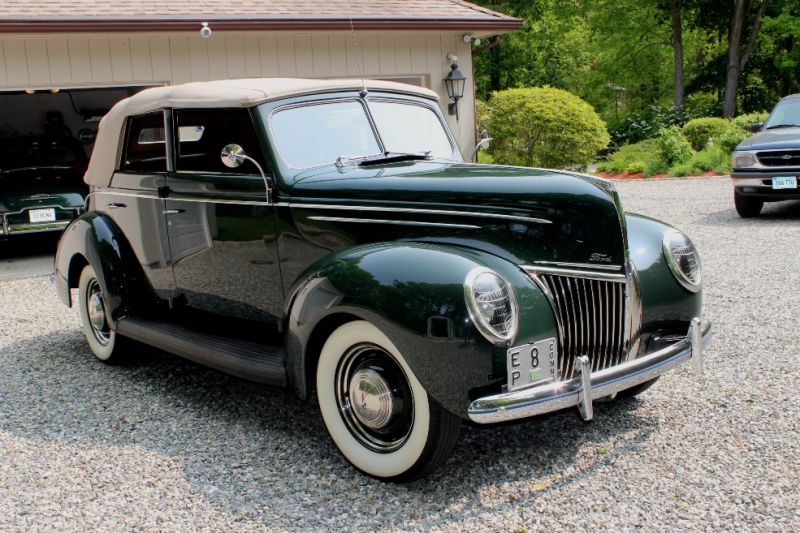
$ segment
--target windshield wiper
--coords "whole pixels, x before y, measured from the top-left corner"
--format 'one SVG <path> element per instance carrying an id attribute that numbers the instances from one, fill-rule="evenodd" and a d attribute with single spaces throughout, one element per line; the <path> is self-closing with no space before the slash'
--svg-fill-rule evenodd
<path id="1" fill-rule="evenodd" d="M 764 129 L 771 130 L 769 129 L 787 128 L 796 127 L 800 127 L 800 125 L 796 124 L 777 124 L 779 125 L 775 125 L 767 127 Z"/>
<path id="2" fill-rule="evenodd" d="M 430 150 L 425 152 L 411 153 L 391 152 L 387 152 L 380 156 L 367 158 L 360 161 L 358 165 L 363 166 L 409 161 L 414 161 L 427 160 L 431 159 Z"/>

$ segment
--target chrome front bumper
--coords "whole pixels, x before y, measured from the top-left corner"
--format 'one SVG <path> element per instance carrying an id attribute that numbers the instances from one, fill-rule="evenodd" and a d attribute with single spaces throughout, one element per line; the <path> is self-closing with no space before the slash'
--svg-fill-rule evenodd
<path id="1" fill-rule="evenodd" d="M 687 337 L 671 345 L 631 361 L 591 373 L 588 356 L 577 357 L 576 366 L 580 371 L 578 376 L 570 381 L 547 384 L 517 391 L 489 396 L 475 400 L 469 405 L 468 417 L 476 423 L 487 424 L 526 418 L 571 407 L 578 406 L 584 419 L 592 419 L 592 401 L 610 396 L 650 380 L 690 360 L 696 372 L 702 372 L 702 349 L 711 339 L 711 324 L 702 325 L 699 318 L 693 318 Z"/>

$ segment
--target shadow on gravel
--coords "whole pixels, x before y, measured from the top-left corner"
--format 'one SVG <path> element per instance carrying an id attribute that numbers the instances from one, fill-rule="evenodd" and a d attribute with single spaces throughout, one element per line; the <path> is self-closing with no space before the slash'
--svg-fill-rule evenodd
<path id="1" fill-rule="evenodd" d="M 417 519 L 427 528 L 514 503 L 513 493 L 503 500 L 485 498 L 483 492 L 501 490 L 504 482 L 526 482 L 533 495 L 580 482 L 596 470 L 635 450 L 648 440 L 660 421 L 638 414 L 639 399 L 595 404 L 595 423 L 584 423 L 573 410 L 523 423 L 490 428 L 466 426 L 452 459 L 429 478 L 406 485 L 385 484 L 360 474 L 340 456 L 329 439 L 315 407 L 295 399 L 289 392 L 239 380 L 146 347 L 137 348 L 134 361 L 117 367 L 95 361 L 78 330 L 45 335 L 11 344 L 0 357 L 0 430 L 22 438 L 68 446 L 96 446 L 114 460 L 114 448 L 138 447 L 180 462 L 186 481 L 222 512 L 269 524 L 268 515 L 289 523 L 298 507 L 315 510 L 322 523 L 346 509 L 361 516 L 375 516 L 376 527 L 402 527 L 408 519 Z M 607 442 L 624 433 L 624 445 L 606 449 Z M 426 516 L 414 515 L 424 503 Z"/>
<path id="2" fill-rule="evenodd" d="M 786 201 L 770 203 L 765 203 L 761 214 L 757 217 L 745 219 L 739 217 L 734 208 L 731 200 L 731 205 L 729 209 L 722 210 L 708 213 L 697 220 L 697 224 L 713 226 L 723 226 L 740 227 L 746 225 L 750 225 L 769 224 L 773 222 L 794 221 L 800 219 L 800 201 Z"/>

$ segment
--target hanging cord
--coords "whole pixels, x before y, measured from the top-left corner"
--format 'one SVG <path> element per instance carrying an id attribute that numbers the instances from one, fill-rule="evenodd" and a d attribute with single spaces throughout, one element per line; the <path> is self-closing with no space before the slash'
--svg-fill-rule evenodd
<path id="1" fill-rule="evenodd" d="M 361 61 L 360 51 L 359 50 L 357 41 L 356 34 L 352 17 L 349 17 L 353 42 L 356 61 L 362 85 L 362 90 L 359 95 L 363 98 L 368 94 L 364 78 L 364 73 Z"/>

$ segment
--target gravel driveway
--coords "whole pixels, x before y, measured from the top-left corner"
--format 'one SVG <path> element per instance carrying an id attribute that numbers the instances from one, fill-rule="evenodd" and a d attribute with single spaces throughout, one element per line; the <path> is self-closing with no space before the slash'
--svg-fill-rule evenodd
<path id="1" fill-rule="evenodd" d="M 707 318 L 715 323 L 715 337 L 706 359 L 706 372 L 700 382 L 685 368 L 669 374 L 639 399 L 595 405 L 595 421 L 587 424 L 572 410 L 520 424 L 490 429 L 466 426 L 452 459 L 429 479 L 402 486 L 385 484 L 360 475 L 336 453 L 313 406 L 299 402 L 286 392 L 240 381 L 152 350 L 143 350 L 136 363 L 116 368 L 93 361 L 81 335 L 76 311 L 63 308 L 45 277 L 0 282 L 0 530 L 165 530 L 346 529 L 565 530 L 606 529 L 799 530 L 800 524 L 800 311 L 798 307 L 800 227 L 800 203 L 767 205 L 764 216 L 748 222 L 737 218 L 726 178 L 618 183 L 626 208 L 667 220 L 690 234 L 704 256 Z"/>

